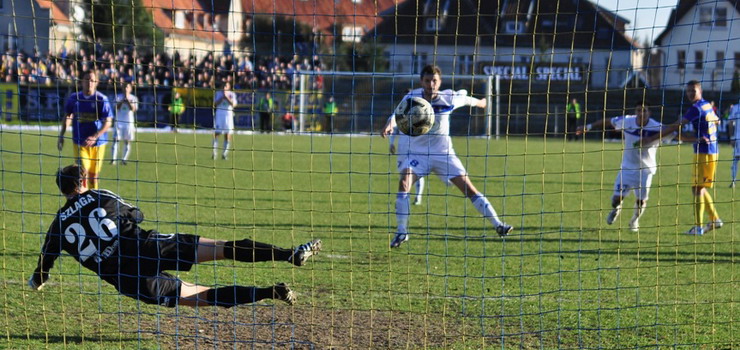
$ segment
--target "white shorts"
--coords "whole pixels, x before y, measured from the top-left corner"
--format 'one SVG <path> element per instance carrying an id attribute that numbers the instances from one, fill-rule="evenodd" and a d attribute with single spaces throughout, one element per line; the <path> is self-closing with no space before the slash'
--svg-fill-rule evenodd
<path id="1" fill-rule="evenodd" d="M 136 128 L 134 123 L 132 122 L 116 121 L 115 126 L 115 140 L 121 140 L 132 141 L 134 140 Z"/>
<path id="2" fill-rule="evenodd" d="M 217 112 L 214 119 L 214 132 L 219 134 L 228 133 L 232 133 L 234 129 L 234 114 L 222 114 Z"/>
<path id="3" fill-rule="evenodd" d="M 649 170 L 645 169 L 643 170 L 622 170 L 617 174 L 614 186 L 614 196 L 626 197 L 631 189 L 637 198 L 637 199 L 646 201 L 648 198 L 653 175 Z"/>
<path id="4" fill-rule="evenodd" d="M 443 155 L 426 155 L 408 154 L 399 156 L 398 165 L 398 170 L 401 174 L 405 169 L 411 169 L 416 176 L 425 177 L 433 172 L 444 182 L 449 185 L 451 184 L 450 179 L 467 174 L 466 170 L 459 158 L 455 154 Z"/>

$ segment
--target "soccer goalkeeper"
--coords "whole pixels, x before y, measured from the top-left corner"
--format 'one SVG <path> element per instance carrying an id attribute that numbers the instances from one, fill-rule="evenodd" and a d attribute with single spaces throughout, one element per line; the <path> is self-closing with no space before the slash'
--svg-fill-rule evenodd
<path id="1" fill-rule="evenodd" d="M 295 303 L 295 294 L 286 284 L 280 283 L 270 287 L 232 286 L 213 288 L 185 282 L 164 270 L 189 271 L 193 264 L 224 259 L 246 262 L 273 261 L 285 261 L 301 267 L 310 256 L 318 253 L 321 248 L 321 240 L 313 240 L 292 250 L 250 240 L 228 241 L 213 240 L 189 234 L 161 234 L 154 230 L 144 230 L 138 226 L 144 219 L 143 213 L 112 192 L 105 190 L 92 190 L 87 187 L 88 178 L 85 169 L 77 165 L 70 165 L 58 171 L 56 177 L 57 185 L 68 201 L 58 212 L 47 233 L 35 271 L 29 280 L 30 287 L 38 291 L 49 278 L 49 271 L 63 250 L 86 268 L 96 273 L 103 280 L 112 285 L 122 294 L 149 304 L 157 304 L 169 307 L 210 305 L 229 307 L 270 298 L 284 301 L 290 304 Z"/>

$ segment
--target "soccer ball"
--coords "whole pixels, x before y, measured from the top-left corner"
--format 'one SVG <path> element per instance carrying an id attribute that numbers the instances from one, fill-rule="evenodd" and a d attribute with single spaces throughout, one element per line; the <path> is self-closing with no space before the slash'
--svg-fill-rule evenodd
<path id="1" fill-rule="evenodd" d="M 418 97 L 412 97 L 403 100 L 395 109 L 395 119 L 398 129 L 403 133 L 410 136 L 418 136 L 426 134 L 433 127 L 435 120 L 435 116 L 433 108 L 429 102 L 422 98 Z"/>

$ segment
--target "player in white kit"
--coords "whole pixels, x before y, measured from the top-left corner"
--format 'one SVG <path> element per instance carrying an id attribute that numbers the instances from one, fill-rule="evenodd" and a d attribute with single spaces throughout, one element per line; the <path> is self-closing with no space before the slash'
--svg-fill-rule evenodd
<path id="1" fill-rule="evenodd" d="M 420 75 L 422 88 L 410 91 L 404 98 L 421 97 L 430 102 L 435 112 L 435 123 L 427 134 L 408 138 L 408 154 L 399 154 L 399 162 L 398 169 L 401 176 L 396 201 L 397 231 L 390 245 L 394 249 L 410 238 L 407 228 L 410 212 L 410 203 L 409 194 L 412 184 L 433 172 L 445 183 L 455 185 L 473 204 L 478 211 L 493 224 L 498 234 L 504 237 L 514 229 L 500 220 L 496 212 L 486 197 L 476 189 L 470 180 L 462 163 L 455 153 L 449 133 L 449 118 L 452 111 L 458 107 L 472 106 L 480 108 L 486 108 L 486 100 L 469 97 L 466 91 L 440 90 L 441 82 L 441 71 L 437 66 L 429 65 L 423 68 Z M 382 138 L 390 135 L 396 126 L 395 115 L 391 115 L 381 133 Z"/>
<path id="2" fill-rule="evenodd" d="M 639 220 L 643 213 L 647 202 L 653 177 L 657 170 L 656 154 L 660 139 L 645 145 L 641 139 L 659 134 L 663 128 L 661 123 L 651 118 L 649 108 L 640 104 L 635 107 L 635 115 L 619 116 L 604 120 L 599 120 L 593 123 L 578 127 L 576 134 L 578 135 L 596 128 L 601 129 L 606 122 L 606 126 L 622 132 L 624 136 L 624 149 L 620 171 L 616 176 L 611 204 L 613 208 L 607 216 L 606 221 L 610 226 L 616 220 L 621 211 L 623 199 L 633 190 L 636 198 L 634 213 L 629 223 L 630 230 L 636 233 L 639 229 Z"/>
<path id="3" fill-rule="evenodd" d="M 397 127 L 395 127 L 393 132 L 389 136 L 389 152 L 392 154 L 398 154 L 398 166 L 400 166 L 402 162 L 408 154 L 408 149 L 410 141 L 410 137 L 399 131 Z M 421 205 L 425 182 L 425 177 L 419 177 L 415 184 L 416 195 L 413 204 L 416 205 Z M 398 147 L 395 146 L 395 138 L 398 138 Z"/>
<path id="4" fill-rule="evenodd" d="M 738 163 L 740 160 L 740 139 L 740 101 L 738 104 L 734 105 L 730 112 L 728 120 L 728 126 L 729 130 L 730 142 L 734 149 L 732 165 L 731 166 L 731 172 L 732 180 L 730 185 L 731 189 L 735 187 L 738 170 Z"/>
<path id="5" fill-rule="evenodd" d="M 120 158 L 121 164 L 126 165 L 130 152 L 131 144 L 135 137 L 136 128 L 135 121 L 135 114 L 138 110 L 139 104 L 138 98 L 133 93 L 133 85 L 130 83 L 126 83 L 124 88 L 125 92 L 117 96 L 116 103 L 115 132 L 112 149 L 112 157 L 111 164 L 115 165 L 119 159 L 118 154 L 119 143 L 123 142 L 124 146 L 122 159 Z"/>
<path id="6" fill-rule="evenodd" d="M 231 84 L 227 81 L 224 85 L 223 90 L 216 93 L 214 97 L 214 106 L 215 110 L 214 125 L 213 151 L 212 158 L 216 159 L 218 147 L 218 136 L 222 134 L 224 135 L 224 139 L 222 155 L 222 159 L 227 159 L 229 147 L 231 141 L 234 128 L 234 108 L 237 102 L 236 95 L 231 89 Z"/>

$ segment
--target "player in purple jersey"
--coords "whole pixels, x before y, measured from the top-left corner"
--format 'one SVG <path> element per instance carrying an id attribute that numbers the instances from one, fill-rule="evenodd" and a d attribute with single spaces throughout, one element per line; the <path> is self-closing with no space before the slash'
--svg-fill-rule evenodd
<path id="1" fill-rule="evenodd" d="M 73 127 L 74 154 L 79 164 L 86 169 L 88 176 L 88 186 L 93 189 L 98 189 L 98 178 L 101 172 L 105 149 L 108 138 L 107 132 L 113 122 L 113 112 L 107 96 L 97 91 L 98 77 L 95 71 L 87 71 L 81 78 L 82 91 L 73 93 L 68 97 L 65 107 L 65 117 L 62 122 L 57 145 L 59 151 L 62 151 L 64 144 L 64 136 L 68 128 Z"/>
<path id="2" fill-rule="evenodd" d="M 235 241 L 214 240 L 188 234 L 161 234 L 154 230 L 144 230 L 138 226 L 145 219 L 142 212 L 112 192 L 105 190 L 92 190 L 87 187 L 88 178 L 84 168 L 77 165 L 70 165 L 58 171 L 56 177 L 58 187 L 67 200 L 48 229 L 37 266 L 28 283 L 32 289 L 40 290 L 48 280 L 50 270 L 63 251 L 113 286 L 123 295 L 151 304 L 158 304 L 169 307 L 209 305 L 229 307 L 269 298 L 281 300 L 292 304 L 295 300 L 295 294 L 283 283 L 263 288 L 236 285 L 214 288 L 185 282 L 164 270 L 189 271 L 193 264 L 209 261 L 226 259 L 247 262 L 270 261 L 284 261 L 299 266 L 304 265 L 308 258 L 321 250 L 321 240 L 313 240 L 294 249 L 286 249 L 246 239 Z"/>
<path id="3" fill-rule="evenodd" d="M 716 169 L 718 158 L 718 148 L 717 127 L 720 121 L 711 104 L 702 97 L 703 90 L 700 82 L 693 80 L 686 84 L 686 97 L 692 104 L 682 118 L 673 124 L 663 127 L 662 136 L 678 131 L 682 125 L 689 124 L 693 125 L 693 134 L 684 136 L 684 140 L 693 141 L 694 154 L 692 175 L 693 179 L 692 191 L 694 199 L 695 226 L 685 233 L 693 235 L 701 235 L 712 230 L 721 228 L 723 224 L 714 205 L 713 199 L 708 190 L 714 186 Z M 706 210 L 709 215 L 709 222 L 703 226 L 703 217 Z M 651 142 L 661 136 L 656 134 L 645 142 Z"/>

